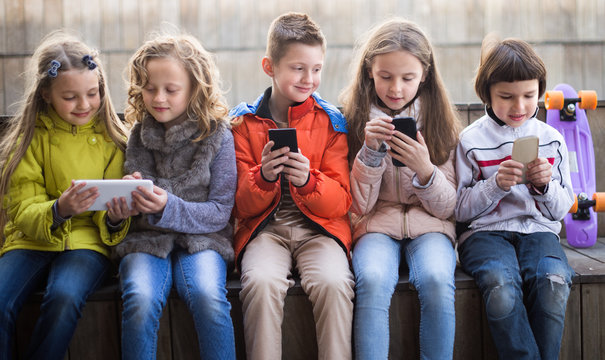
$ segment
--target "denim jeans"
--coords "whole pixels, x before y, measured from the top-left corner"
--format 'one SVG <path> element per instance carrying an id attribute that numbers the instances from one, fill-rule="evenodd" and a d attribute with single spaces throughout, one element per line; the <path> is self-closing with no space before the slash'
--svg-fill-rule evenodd
<path id="1" fill-rule="evenodd" d="M 157 336 L 160 318 L 173 284 L 193 316 L 201 357 L 205 359 L 235 359 L 235 350 L 234 331 L 230 313 L 231 306 L 226 297 L 226 263 L 216 251 L 206 250 L 191 254 L 182 249 L 176 249 L 164 259 L 145 253 L 132 253 L 125 256 L 120 262 L 120 274 L 123 304 L 122 331 L 122 359 L 155 359 L 157 351 Z"/>
<path id="2" fill-rule="evenodd" d="M 454 274 L 456 266 L 456 258 L 454 249 L 449 238 L 440 233 L 428 233 L 411 240 L 407 239 L 400 241 L 380 233 L 369 233 L 362 236 L 355 245 L 352 261 L 356 279 L 356 300 L 354 318 L 355 359 L 387 359 L 389 350 L 389 309 L 393 293 L 399 277 L 400 258 L 403 250 L 409 267 L 410 281 L 418 292 L 421 312 L 420 329 L 420 354 L 422 359 L 451 359 L 453 355 L 453 348 L 455 333 L 455 312 L 454 299 L 455 293 Z"/>
<path id="3" fill-rule="evenodd" d="M 491 334 L 501 359 L 558 359 L 564 324 L 567 300 L 569 296 L 573 272 L 555 234 L 546 232 L 529 234 L 499 231 L 500 232 L 477 232 L 470 236 L 459 248 L 461 264 L 465 270 L 474 277 L 482 293 Z"/>
<path id="4" fill-rule="evenodd" d="M 60 252 L 52 252 L 28 250 L 12 250 L 0 257 L 0 359 L 5 360 L 11 359 L 12 338 L 15 330 L 16 318 L 23 304 L 32 293 L 47 279 L 40 315 L 37 321 L 25 358 L 32 359 L 63 359 L 66 353 L 88 295 L 93 292 L 104 279 L 108 269 L 109 262 L 105 256 L 92 250 L 71 250 Z"/>

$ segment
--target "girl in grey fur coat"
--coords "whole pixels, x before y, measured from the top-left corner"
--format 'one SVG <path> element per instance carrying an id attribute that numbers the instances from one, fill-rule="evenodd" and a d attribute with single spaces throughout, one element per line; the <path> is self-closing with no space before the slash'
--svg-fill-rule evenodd
<path id="1" fill-rule="evenodd" d="M 133 179 L 144 178 L 154 181 L 153 192 L 140 189 L 141 193 L 133 193 L 133 207 L 140 213 L 133 221 L 132 229 L 116 251 L 121 256 L 120 273 L 123 303 L 122 345 L 123 359 L 155 359 L 160 316 L 173 284 L 193 315 L 200 351 L 206 359 L 235 359 L 234 335 L 225 285 L 227 269 L 233 264 L 232 230 L 228 222 L 233 204 L 236 182 L 235 154 L 233 140 L 226 117 L 227 113 L 218 84 L 218 72 L 210 55 L 193 36 L 181 36 L 159 37 L 144 44 L 132 57 L 129 64 L 130 87 L 126 120 L 134 124 L 126 151 L 125 178 Z"/>

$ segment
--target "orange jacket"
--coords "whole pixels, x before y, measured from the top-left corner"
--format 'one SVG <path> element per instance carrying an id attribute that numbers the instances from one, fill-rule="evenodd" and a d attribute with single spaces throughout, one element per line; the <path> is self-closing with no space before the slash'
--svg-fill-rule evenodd
<path id="1" fill-rule="evenodd" d="M 297 128 L 297 139 L 300 152 L 310 160 L 310 177 L 308 183 L 302 187 L 298 188 L 290 184 L 290 189 L 294 202 L 305 216 L 320 227 L 322 232 L 338 241 L 348 255 L 351 244 L 351 235 L 348 211 L 352 201 L 350 192 L 349 173 L 347 158 L 348 150 L 346 135 L 346 122 L 338 110 L 315 94 L 302 104 L 290 108 L 288 116 L 289 126 Z M 236 230 L 234 239 L 235 257 L 239 265 L 245 245 L 267 224 L 276 209 L 281 197 L 280 180 L 273 182 L 266 182 L 261 175 L 261 152 L 268 140 L 268 129 L 277 127 L 274 120 L 257 115 L 257 110 L 262 106 L 263 98 L 271 93 L 268 91 L 252 105 L 240 104 L 230 112 L 232 116 L 243 116 L 241 123 L 232 129 L 234 138 L 238 176 L 238 180 L 233 213 L 236 220 Z"/>

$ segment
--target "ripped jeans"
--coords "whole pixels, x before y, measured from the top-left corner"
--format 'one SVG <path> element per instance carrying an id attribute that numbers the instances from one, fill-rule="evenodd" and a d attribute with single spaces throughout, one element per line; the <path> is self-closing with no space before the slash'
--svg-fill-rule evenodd
<path id="1" fill-rule="evenodd" d="M 574 273 L 568 263 L 557 236 L 553 233 L 545 232 L 526 234 L 502 231 L 473 233 L 459 248 L 460 261 L 465 271 L 473 276 L 482 294 L 492 338 L 501 359 L 558 359 L 563 331 L 567 301 L 570 292 L 571 278 Z"/>

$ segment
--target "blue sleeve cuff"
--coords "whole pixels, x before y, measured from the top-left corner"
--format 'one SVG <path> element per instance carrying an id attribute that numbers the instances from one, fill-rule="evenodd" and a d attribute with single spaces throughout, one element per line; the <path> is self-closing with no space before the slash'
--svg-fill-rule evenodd
<path id="1" fill-rule="evenodd" d="M 364 143 L 359 153 L 359 160 L 364 164 L 369 167 L 379 167 L 383 158 L 386 156 L 386 152 L 387 148 L 385 143 L 382 143 L 380 147 L 377 151 L 371 149 Z"/>
<path id="2" fill-rule="evenodd" d="M 70 216 L 66 218 L 61 217 L 58 213 L 58 208 L 57 210 L 58 204 L 58 200 L 53 203 L 52 207 L 53 217 L 53 222 L 51 226 L 51 230 L 54 230 L 61 226 L 64 222 L 72 218 Z"/>

